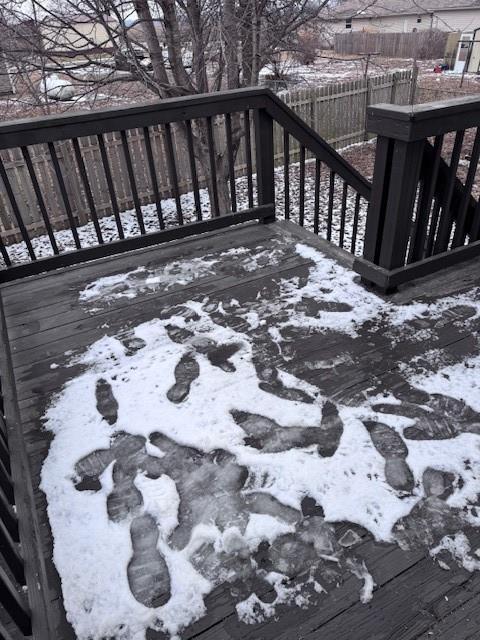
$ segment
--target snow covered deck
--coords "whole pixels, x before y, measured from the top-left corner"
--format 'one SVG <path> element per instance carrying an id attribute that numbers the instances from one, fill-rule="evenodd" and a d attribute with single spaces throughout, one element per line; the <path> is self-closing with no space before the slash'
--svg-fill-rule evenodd
<path id="1" fill-rule="evenodd" d="M 265 225 L 253 224 L 100 261 L 1 287 L 19 412 L 31 470 L 44 569 L 38 580 L 60 638 L 292 640 L 299 638 L 378 640 L 465 640 L 479 637 L 480 546 L 480 359 L 478 341 L 480 322 L 480 274 L 471 262 L 421 281 L 386 300 L 366 290 L 320 239 L 288 222 Z"/>

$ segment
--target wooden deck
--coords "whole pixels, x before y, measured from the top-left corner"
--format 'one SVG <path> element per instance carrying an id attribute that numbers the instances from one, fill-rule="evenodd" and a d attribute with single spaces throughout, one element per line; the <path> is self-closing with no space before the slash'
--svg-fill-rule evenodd
<path id="1" fill-rule="evenodd" d="M 156 318 L 165 309 L 188 300 L 210 299 L 227 305 L 230 300 L 274 299 L 280 277 L 305 279 L 311 261 L 294 251 L 299 241 L 332 253 L 321 240 L 287 222 L 267 225 L 250 224 L 157 248 L 141 250 L 2 286 L 1 293 L 7 335 L 16 394 L 10 397 L 10 412 L 14 416 L 16 399 L 33 484 L 37 523 L 43 557 L 36 561 L 43 595 L 50 611 L 50 634 L 59 640 L 75 637 L 63 610 L 59 577 L 52 561 L 52 537 L 46 512 L 46 495 L 38 488 L 42 466 L 49 449 L 51 435 L 43 429 L 41 419 L 53 395 L 82 370 L 82 365 L 65 366 L 73 353 L 79 354 L 103 335 L 124 335 L 137 324 Z M 249 639 L 256 640 L 296 640 L 307 638 L 326 640 L 472 640 L 480 638 L 480 572 L 469 572 L 450 561 L 448 572 L 431 559 L 424 547 L 403 551 L 395 544 L 375 543 L 369 533 L 356 525 L 338 523 L 336 534 L 351 528 L 362 538 L 354 552 L 364 560 L 377 585 L 369 604 L 359 602 L 360 581 L 350 572 L 336 577 L 326 594 L 312 595 L 310 607 L 279 606 L 276 617 L 252 626 L 239 622 L 229 587 L 220 586 L 207 597 L 207 615 L 186 629 L 181 638 L 205 640 Z M 478 352 L 477 341 L 480 319 L 472 319 L 472 307 L 460 304 L 447 309 L 440 317 L 415 318 L 398 327 L 379 325 L 374 332 L 368 322 L 361 326 L 357 337 L 335 331 L 301 331 L 289 336 L 290 353 L 287 360 L 274 346 L 265 346 L 264 356 L 316 388 L 333 402 L 351 406 L 372 394 L 393 393 L 408 405 L 426 400 L 406 382 L 401 367 L 426 356 L 433 348 L 450 362 L 458 362 Z M 145 266 L 150 270 L 174 260 L 199 258 L 234 248 L 266 250 L 277 240 L 292 247 L 276 263 L 261 259 L 254 270 L 237 269 L 233 258 L 214 271 L 179 286 L 140 291 L 135 298 L 123 297 L 89 306 L 79 303 L 79 293 L 95 279 Z M 423 280 L 400 291 L 390 299 L 399 305 L 470 292 L 480 283 L 477 263 L 466 263 L 460 267 Z M 159 632 L 147 631 L 148 640 L 167 637 Z M 480 541 L 480 532 L 470 531 L 470 540 Z M 274 393 L 280 393 L 274 382 L 265 380 Z M 427 339 L 418 339 L 419 331 L 424 331 Z"/>

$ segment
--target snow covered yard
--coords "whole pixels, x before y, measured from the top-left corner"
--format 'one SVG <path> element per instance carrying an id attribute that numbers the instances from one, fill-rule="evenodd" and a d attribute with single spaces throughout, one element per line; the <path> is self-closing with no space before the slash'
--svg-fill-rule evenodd
<path id="1" fill-rule="evenodd" d="M 321 611 L 331 594 L 352 577 L 358 602 L 373 604 L 386 579 L 375 562 L 363 551 L 368 540 L 430 555 L 442 570 L 480 570 L 478 543 L 480 478 L 479 348 L 480 288 L 451 288 L 445 295 L 400 302 L 385 301 L 357 284 L 353 273 L 281 227 L 268 225 L 259 241 L 239 229 L 228 233 L 244 239 L 221 249 L 192 250 L 168 259 L 146 260 L 128 269 L 115 268 L 101 277 L 77 278 L 69 290 L 70 306 L 78 305 L 98 338 L 83 337 L 84 347 L 61 353 L 49 366 L 48 376 L 66 381 L 50 401 L 42 421 L 53 437 L 42 471 L 41 489 L 45 492 L 54 540 L 53 558 L 60 576 L 67 615 L 79 639 L 187 638 L 190 624 L 210 615 L 209 594 L 220 587 L 231 593 L 238 625 L 272 624 L 286 607 Z M 466 334 L 470 338 L 464 350 L 455 347 Z"/>

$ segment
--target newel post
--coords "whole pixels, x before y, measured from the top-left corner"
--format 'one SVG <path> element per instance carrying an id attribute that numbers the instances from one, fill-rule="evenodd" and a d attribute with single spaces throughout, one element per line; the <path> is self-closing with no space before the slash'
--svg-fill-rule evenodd
<path id="1" fill-rule="evenodd" d="M 274 151 L 273 120 L 271 116 L 264 107 L 255 110 L 254 115 L 255 137 L 255 146 L 257 183 L 258 205 L 273 205 L 273 215 L 263 219 L 263 223 L 275 221 L 275 187 L 274 164 Z"/>
<path id="2" fill-rule="evenodd" d="M 405 266 L 407 259 L 407 248 L 411 232 L 417 189 L 420 177 L 425 141 L 423 137 L 419 139 L 411 135 L 411 108 L 391 105 L 384 105 L 368 108 L 367 121 L 368 131 L 378 134 L 371 200 L 367 216 L 363 256 L 367 260 L 387 270 L 392 270 Z"/>

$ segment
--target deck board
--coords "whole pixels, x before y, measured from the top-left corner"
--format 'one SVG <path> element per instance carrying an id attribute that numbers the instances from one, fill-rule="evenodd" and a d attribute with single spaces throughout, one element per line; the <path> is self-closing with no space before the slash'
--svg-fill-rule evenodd
<path id="1" fill-rule="evenodd" d="M 45 509 L 46 498 L 38 486 L 42 464 L 48 452 L 51 436 L 42 429 L 40 420 L 53 394 L 61 390 L 66 381 L 81 372 L 81 366 L 64 367 L 72 352 L 80 353 L 103 335 L 116 335 L 160 315 L 162 311 L 192 298 L 214 297 L 217 302 L 253 300 L 267 290 L 270 296 L 281 278 L 306 277 L 309 261 L 294 252 L 295 242 L 305 242 L 341 259 L 347 267 L 349 261 L 308 233 L 286 222 L 269 225 L 252 224 L 215 234 L 91 263 L 1 287 L 24 438 L 27 448 L 50 591 L 49 600 L 61 604 L 60 581 L 51 559 L 52 537 Z M 357 556 L 365 560 L 377 583 L 373 600 L 367 605 L 359 603 L 359 579 L 346 573 L 341 584 L 320 595 L 312 594 L 312 607 L 281 606 L 275 619 L 251 626 L 239 622 L 235 612 L 235 602 L 225 587 L 219 587 L 206 598 L 208 614 L 187 628 L 181 638 L 205 640 L 293 640 L 297 639 L 350 640 L 354 628 L 356 640 L 400 640 L 463 640 L 480 637 L 480 619 L 474 605 L 480 589 L 480 577 L 455 566 L 447 573 L 421 551 L 403 551 L 393 544 L 378 544 L 363 530 Z M 307 333 L 293 343 L 288 372 L 317 387 L 325 396 L 348 405 L 357 402 L 368 391 L 393 391 L 401 397 L 413 392 L 399 375 L 399 368 L 433 348 L 455 361 L 476 353 L 480 319 L 471 320 L 471 308 L 460 305 L 428 327 L 433 333 L 429 340 L 392 341 L 392 330 L 399 339 L 403 330 L 386 326 L 373 335 L 366 330 L 357 338 L 332 331 Z M 90 282 L 101 277 L 128 271 L 144 265 L 151 270 L 175 259 L 188 259 L 239 247 L 266 246 L 276 238 L 291 244 L 292 252 L 279 264 L 264 264 L 249 273 L 231 271 L 209 274 L 174 289 L 144 293 L 133 299 L 121 299 L 94 312 L 78 303 L 79 292 Z M 392 298 L 398 305 L 465 293 L 480 285 L 480 276 L 475 264 L 467 263 L 436 278 L 428 278 L 404 288 Z M 284 364 L 282 355 L 269 350 L 266 357 L 272 367 Z M 242 318 L 229 319 L 230 327 L 246 330 Z M 409 324 L 412 331 L 425 329 L 425 324 L 417 320 Z M 62 640 L 73 636 L 62 619 Z M 336 361 L 331 367 L 319 368 L 318 361 Z M 150 630 L 147 637 L 152 640 L 166 636 Z M 59 605 L 55 615 L 63 616 Z"/>

